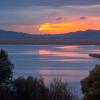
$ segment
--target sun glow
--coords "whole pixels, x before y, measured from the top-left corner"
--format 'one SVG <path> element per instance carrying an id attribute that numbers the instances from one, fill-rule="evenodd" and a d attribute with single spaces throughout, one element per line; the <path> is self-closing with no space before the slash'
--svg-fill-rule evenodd
<path id="1" fill-rule="evenodd" d="M 67 20 L 60 22 L 54 22 L 44 23 L 38 26 L 38 31 L 42 33 L 53 34 L 70 33 L 69 32 L 84 31 L 89 29 L 96 30 L 100 30 L 100 26 L 99 28 L 100 24 L 99 20 L 98 23 L 95 19 L 94 21 L 92 17 L 91 19 L 86 20 L 82 20 L 76 19 L 78 20 L 73 20 L 65 21 Z M 96 18 L 96 19 L 100 20 L 100 19 Z"/>
<path id="2" fill-rule="evenodd" d="M 50 23 L 45 23 L 39 26 L 39 31 L 42 32 L 51 33 L 51 34 L 55 33 L 55 34 L 68 32 L 71 31 L 76 28 L 77 25 L 76 24 L 68 23 L 58 23 L 56 24 L 52 23 L 54 24 Z"/>

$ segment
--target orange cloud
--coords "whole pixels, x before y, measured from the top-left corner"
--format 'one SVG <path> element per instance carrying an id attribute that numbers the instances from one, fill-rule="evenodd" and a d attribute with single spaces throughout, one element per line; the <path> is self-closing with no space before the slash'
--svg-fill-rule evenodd
<path id="1" fill-rule="evenodd" d="M 95 30 L 100 30 L 100 26 L 99 28 L 100 24 L 100 22 L 98 22 L 94 20 L 87 20 L 83 21 L 85 20 L 78 20 L 80 19 L 73 21 L 75 20 L 73 20 L 69 22 L 65 22 L 67 21 L 60 23 L 55 23 L 57 22 L 53 23 L 44 23 L 39 26 L 38 30 L 42 33 L 54 34 L 58 34 L 72 32 L 83 30 L 83 31 L 86 30 L 90 29 Z"/>

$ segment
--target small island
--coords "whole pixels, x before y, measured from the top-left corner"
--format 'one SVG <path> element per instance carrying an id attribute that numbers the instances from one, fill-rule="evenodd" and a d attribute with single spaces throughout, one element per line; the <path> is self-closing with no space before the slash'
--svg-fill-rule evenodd
<path id="1" fill-rule="evenodd" d="M 90 53 L 89 56 L 97 58 L 100 58 L 100 53 Z"/>

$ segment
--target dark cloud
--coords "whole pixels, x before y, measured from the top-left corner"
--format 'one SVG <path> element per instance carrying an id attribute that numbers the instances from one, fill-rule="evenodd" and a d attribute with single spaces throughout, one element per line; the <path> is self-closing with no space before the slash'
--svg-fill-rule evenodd
<path id="1" fill-rule="evenodd" d="M 100 4 L 100 0 L 0 0 L 0 9 L 12 9 L 25 8 L 33 6 L 59 6 L 74 5 L 91 5 Z"/>
<path id="2" fill-rule="evenodd" d="M 56 20 L 58 21 L 63 20 L 63 17 L 57 17 Z"/>
<path id="3" fill-rule="evenodd" d="M 89 19 L 85 16 L 82 16 L 78 18 L 81 20 L 85 20 Z"/>

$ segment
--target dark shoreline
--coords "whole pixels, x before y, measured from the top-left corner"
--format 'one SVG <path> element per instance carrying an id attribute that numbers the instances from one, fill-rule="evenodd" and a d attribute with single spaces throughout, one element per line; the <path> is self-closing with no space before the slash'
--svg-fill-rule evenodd
<path id="1" fill-rule="evenodd" d="M 100 58 L 100 53 L 90 53 L 89 56 L 96 58 Z"/>
<path id="2" fill-rule="evenodd" d="M 32 39 L 34 40 L 30 39 L 32 40 L 18 39 L 0 39 L 0 44 L 4 44 L 2 45 L 7 44 L 5 45 L 9 44 L 7 45 L 12 44 L 18 45 L 16 44 L 21 45 L 25 45 L 23 44 L 29 45 L 27 44 L 32 45 L 46 45 L 50 44 L 61 45 L 100 45 L 100 39 L 96 40 L 97 39 L 92 40 L 94 39 L 88 40 L 90 39 L 73 39 L 59 40 L 38 40 Z"/>

